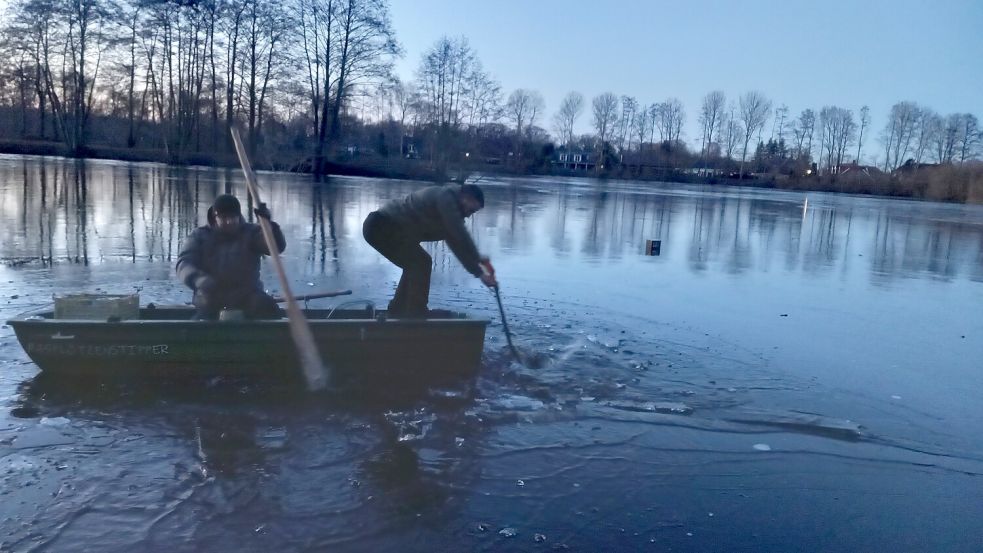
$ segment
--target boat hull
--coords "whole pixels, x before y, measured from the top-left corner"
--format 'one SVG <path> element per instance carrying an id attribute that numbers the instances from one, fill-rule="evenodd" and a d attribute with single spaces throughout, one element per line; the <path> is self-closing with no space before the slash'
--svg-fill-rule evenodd
<path id="1" fill-rule="evenodd" d="M 26 353 L 42 371 L 81 376 L 110 373 L 129 375 L 177 376 L 248 375 L 300 378 L 299 362 L 286 319 L 235 321 L 193 321 L 191 308 L 143 308 L 139 320 L 110 321 L 56 320 L 47 312 L 28 313 L 9 321 Z M 369 383 L 381 381 L 437 381 L 474 374 L 480 364 L 487 320 L 473 319 L 451 312 L 435 312 L 427 319 L 389 319 L 384 312 L 308 310 L 307 314 L 312 333 L 335 385 L 356 380 Z"/>

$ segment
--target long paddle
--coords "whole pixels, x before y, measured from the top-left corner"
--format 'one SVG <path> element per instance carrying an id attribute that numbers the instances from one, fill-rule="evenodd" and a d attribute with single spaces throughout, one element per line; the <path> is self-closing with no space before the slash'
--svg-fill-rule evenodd
<path id="1" fill-rule="evenodd" d="M 296 300 L 291 293 L 289 284 L 269 221 L 262 217 L 257 217 L 287 303 L 286 309 L 288 317 L 290 332 L 297 348 L 308 389 L 312 391 L 324 389 L 330 379 L 330 375 L 322 361 L 309 326 Z M 248 190 L 255 204 L 260 206 L 261 202 L 255 177 L 237 128 L 233 126 L 230 129 L 240 163 L 244 172 Z"/>

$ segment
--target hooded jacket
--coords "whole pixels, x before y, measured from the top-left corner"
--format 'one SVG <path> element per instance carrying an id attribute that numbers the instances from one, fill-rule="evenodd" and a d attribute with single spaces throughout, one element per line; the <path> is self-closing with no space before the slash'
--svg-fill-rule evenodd
<path id="1" fill-rule="evenodd" d="M 465 218 L 458 200 L 460 185 L 429 186 L 418 190 L 403 198 L 390 201 L 381 207 L 378 212 L 401 228 L 405 239 L 416 242 L 444 240 L 467 271 L 477 277 L 481 276 L 480 255 L 475 244 L 464 223 Z"/>
<path id="2" fill-rule="evenodd" d="M 270 254 L 259 224 L 247 223 L 240 215 L 240 224 L 233 233 L 219 231 L 209 216 L 210 224 L 195 229 L 186 241 L 177 261 L 176 267 L 178 278 L 194 291 L 197 278 L 204 276 L 211 276 L 226 297 L 241 297 L 264 289 L 259 277 L 261 256 Z M 286 242 L 278 223 L 270 221 L 279 252 L 284 251 Z"/>

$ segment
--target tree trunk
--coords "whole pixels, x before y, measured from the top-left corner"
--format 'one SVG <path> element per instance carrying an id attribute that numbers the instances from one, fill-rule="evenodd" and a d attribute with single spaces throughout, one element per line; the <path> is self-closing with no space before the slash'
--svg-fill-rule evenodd
<path id="1" fill-rule="evenodd" d="M 211 119 L 212 127 L 212 137 L 211 142 L 213 145 L 218 144 L 218 115 L 219 109 L 218 104 L 217 85 L 217 81 L 214 44 L 215 40 L 215 13 L 214 7 L 210 13 L 210 20 L 208 38 L 208 44 L 209 58 L 211 73 L 211 99 L 212 115 Z"/>
<path id="2" fill-rule="evenodd" d="M 128 99 L 128 129 L 127 146 L 132 149 L 135 145 L 134 103 L 135 83 L 136 47 L 136 35 L 137 17 L 135 13 L 131 25 L 131 41 L 130 56 L 131 62 L 129 76 Z"/>
<path id="3" fill-rule="evenodd" d="M 347 75 L 349 60 L 351 35 L 352 31 L 353 3 L 349 0 L 344 27 L 344 34 L 342 38 L 342 43 L 341 58 L 338 66 L 339 74 L 336 86 L 335 97 L 332 107 L 331 124 L 328 144 L 334 146 L 336 144 L 340 134 L 340 111 L 345 101 L 348 83 L 347 82 Z"/>
<path id="4" fill-rule="evenodd" d="M 231 128 L 234 123 L 234 99 L 239 30 L 241 19 L 241 11 L 237 11 L 234 15 L 233 29 L 230 41 L 227 62 L 226 101 L 226 127 Z M 230 141 L 224 141 L 227 145 L 227 151 L 231 151 L 233 147 Z"/>
<path id="5" fill-rule="evenodd" d="M 248 91 L 247 135 L 249 139 L 248 149 L 251 157 L 255 157 L 256 141 L 255 130 L 256 124 L 257 100 L 257 83 L 258 63 L 257 56 L 258 30 L 258 18 L 256 0 L 253 0 L 250 28 L 248 70 L 249 74 Z"/>
<path id="6" fill-rule="evenodd" d="M 18 87 L 18 91 L 20 99 L 21 125 L 20 136 L 25 139 L 27 132 L 27 105 L 26 74 L 22 63 L 19 72 L 20 77 Z"/>
<path id="7" fill-rule="evenodd" d="M 322 101 L 320 108 L 321 112 L 317 143 L 315 152 L 314 167 L 314 171 L 316 175 L 320 175 L 324 174 L 325 162 L 325 153 L 327 138 L 327 123 L 330 106 L 330 73 L 327 61 L 323 78 Z M 325 59 L 330 61 L 330 40 L 326 40 Z"/>

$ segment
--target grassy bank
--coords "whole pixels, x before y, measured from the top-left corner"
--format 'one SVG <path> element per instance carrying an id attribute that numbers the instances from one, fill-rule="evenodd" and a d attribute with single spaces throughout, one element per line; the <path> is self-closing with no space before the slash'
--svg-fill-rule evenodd
<path id="1" fill-rule="evenodd" d="M 575 173 L 580 176 L 593 176 L 631 180 L 672 182 L 729 186 L 739 186 L 787 190 L 827 192 L 918 199 L 947 202 L 983 204 L 983 163 L 971 162 L 961 165 L 927 166 L 891 174 L 883 173 L 871 176 L 863 173 L 858 173 L 830 176 L 792 176 L 780 174 L 754 174 L 741 179 L 734 177 L 705 177 L 679 172 L 669 172 L 652 175 L 642 175 L 614 170 L 599 174 Z M 563 174 L 573 177 L 574 173 L 567 172 Z"/>
<path id="2" fill-rule="evenodd" d="M 920 199 L 947 202 L 983 204 L 983 164 L 967 164 L 962 166 L 952 165 L 925 167 L 909 171 L 880 175 L 873 177 L 860 174 L 793 179 L 787 178 L 774 179 L 773 186 L 780 189 L 816 191 Z"/>

